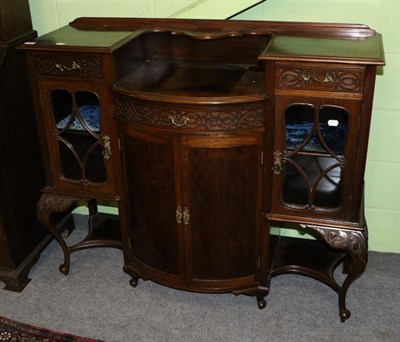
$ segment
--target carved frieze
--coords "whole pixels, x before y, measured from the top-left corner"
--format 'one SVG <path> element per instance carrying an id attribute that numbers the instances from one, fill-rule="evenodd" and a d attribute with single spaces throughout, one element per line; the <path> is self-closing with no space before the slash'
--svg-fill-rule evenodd
<path id="1" fill-rule="evenodd" d="M 39 55 L 35 55 L 35 65 L 38 72 L 40 74 L 55 76 L 72 76 L 90 78 L 103 78 L 101 60 L 102 59 L 94 57 L 75 56 Z"/>
<path id="2" fill-rule="evenodd" d="M 120 98 L 116 98 L 116 116 L 121 119 L 158 127 L 184 128 L 215 131 L 220 130 L 231 130 L 243 128 L 256 128 L 263 127 L 264 109 L 262 103 L 226 108 L 222 107 L 217 109 L 201 108 L 183 108 L 181 109 L 150 105 Z"/>
<path id="3" fill-rule="evenodd" d="M 279 67 L 277 71 L 278 77 L 278 82 L 277 86 L 280 88 L 301 89 L 307 89 L 314 90 L 319 89 L 331 91 L 361 92 L 362 88 L 363 70 L 355 69 L 344 70 L 324 69 L 326 68 L 316 69 L 299 68 L 284 66 L 286 67 Z"/>

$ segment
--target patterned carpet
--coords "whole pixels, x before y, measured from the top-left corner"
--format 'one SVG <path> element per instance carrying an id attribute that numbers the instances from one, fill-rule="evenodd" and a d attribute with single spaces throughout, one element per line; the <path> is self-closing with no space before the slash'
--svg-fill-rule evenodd
<path id="1" fill-rule="evenodd" d="M 100 341 L 76 336 L 69 334 L 58 332 L 29 325 L 17 322 L 4 317 L 0 317 L 0 341 L 3 342 L 102 342 Z"/>

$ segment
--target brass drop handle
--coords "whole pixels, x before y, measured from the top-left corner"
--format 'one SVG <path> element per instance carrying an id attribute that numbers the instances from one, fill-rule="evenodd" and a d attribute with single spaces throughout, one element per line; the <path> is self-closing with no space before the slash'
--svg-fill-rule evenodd
<path id="1" fill-rule="evenodd" d="M 186 125 L 189 121 L 189 118 L 187 116 L 183 116 L 178 120 L 172 116 L 169 116 L 169 120 L 170 119 L 172 124 L 177 127 L 182 127 Z"/>
<path id="2" fill-rule="evenodd" d="M 282 152 L 279 151 L 275 151 L 273 155 L 273 165 L 272 170 L 275 176 L 276 175 L 280 175 L 283 170 L 283 156 Z"/>
<path id="3" fill-rule="evenodd" d="M 61 71 L 70 71 L 74 70 L 81 69 L 81 67 L 79 63 L 75 61 L 73 61 L 71 67 L 65 66 L 67 65 L 57 63 L 55 64 L 56 68 L 60 70 Z"/>
<path id="4" fill-rule="evenodd" d="M 304 81 L 309 82 L 314 81 L 320 83 L 333 83 L 334 81 L 334 79 L 332 75 L 327 73 L 321 78 L 320 79 L 313 75 L 307 75 L 303 74 L 302 77 Z"/>
<path id="5" fill-rule="evenodd" d="M 101 138 L 101 139 L 103 147 L 103 156 L 105 160 L 110 160 L 112 156 L 111 145 L 110 137 L 106 135 Z"/>

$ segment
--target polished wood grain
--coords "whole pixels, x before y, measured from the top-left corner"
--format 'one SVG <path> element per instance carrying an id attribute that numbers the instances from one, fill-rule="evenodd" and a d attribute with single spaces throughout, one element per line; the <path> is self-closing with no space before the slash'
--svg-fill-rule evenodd
<path id="1" fill-rule="evenodd" d="M 348 288 L 364 271 L 367 260 L 367 232 L 363 200 L 363 186 L 376 68 L 385 64 L 381 35 L 365 25 L 351 24 L 137 18 L 78 18 L 66 26 L 22 46 L 27 55 L 47 182 L 44 198 L 55 196 L 68 202 L 72 199 L 115 200 L 119 210 L 120 226 L 112 225 L 111 230 L 120 229 L 125 271 L 131 276 L 130 284 L 135 287 L 140 279 L 149 279 L 174 288 L 204 292 L 229 292 L 254 296 L 260 309 L 265 308 L 272 277 L 287 273 L 307 275 L 328 285 L 338 294 L 340 319 L 344 321 L 351 316 L 345 304 Z M 100 132 L 68 133 L 69 141 L 61 151 L 59 140 L 68 140 L 66 135 L 55 130 L 60 115 L 55 115 L 51 98 L 53 90 L 71 94 L 87 90 L 98 97 Z M 84 139 L 97 143 L 98 170 L 105 170 L 106 177 L 92 176 L 90 181 L 83 171 L 67 178 L 64 171 L 75 165 L 78 171 L 87 161 L 70 162 L 83 151 L 75 147 Z M 288 238 L 277 240 L 269 234 L 272 225 L 308 232 L 319 241 L 311 242 Z M 115 246 L 115 241 L 101 243 L 91 234 L 81 247 Z M 346 274 L 343 284 L 336 283 L 333 270 L 343 261 Z M 42 219 L 56 238 L 61 238 L 50 222 L 50 212 Z M 290 125 L 305 127 L 306 134 L 291 130 Z M 68 260 L 70 251 L 59 241 Z M 301 139 L 293 147 L 290 142 L 293 138 Z"/>
<path id="2" fill-rule="evenodd" d="M 30 13 L 29 2 L 22 0 L 17 1 L 11 0 L 0 0 L 0 7 L 1 8 L 0 15 L 0 42 L 5 42 L 17 39 L 19 45 L 23 42 L 21 39 L 23 35 L 29 35 L 26 40 L 34 39 L 36 35 L 32 28 L 31 16 Z"/>

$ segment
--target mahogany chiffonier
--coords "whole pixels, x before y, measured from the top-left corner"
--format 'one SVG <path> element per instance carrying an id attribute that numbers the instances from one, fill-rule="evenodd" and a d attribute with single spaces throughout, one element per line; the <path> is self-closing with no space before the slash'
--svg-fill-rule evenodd
<path id="1" fill-rule="evenodd" d="M 82 248 L 105 246 L 122 248 L 124 256 L 124 271 L 132 276 L 131 285 L 136 286 L 140 277 L 179 289 L 203 292 L 230 292 L 255 296 L 259 307 L 264 308 L 272 277 L 287 273 L 307 275 L 325 283 L 338 293 L 340 318 L 343 322 L 351 315 L 344 302 L 349 285 L 362 274 L 367 262 L 367 228 L 363 212 L 363 183 L 376 68 L 384 63 L 381 35 L 363 25 L 246 21 L 113 18 L 79 18 L 68 25 L 24 45 L 30 73 L 40 134 L 46 138 L 42 146 L 47 179 L 38 207 L 38 217 L 61 244 L 65 257 L 60 271 L 68 273 L 70 253 Z M 76 245 L 68 247 L 50 218 L 84 199 L 90 208 L 88 237 Z M 271 235 L 271 225 L 308 232 L 315 236 L 314 240 Z M 95 203 L 100 200 L 115 201 L 120 215 L 112 217 L 97 212 Z M 334 270 L 342 263 L 345 282 L 335 280 Z"/>
<path id="2" fill-rule="evenodd" d="M 20 292 L 29 283 L 28 273 L 51 238 L 50 234 L 40 225 L 36 218 L 36 204 L 40 196 L 40 190 L 45 184 L 45 180 L 41 157 L 38 135 L 36 127 L 31 94 L 29 87 L 29 79 L 24 54 L 15 48 L 25 41 L 34 39 L 37 35 L 32 29 L 28 0 L 0 0 L 0 143 L 2 159 L 0 169 L 0 281 L 5 283 L 5 289 Z"/>

